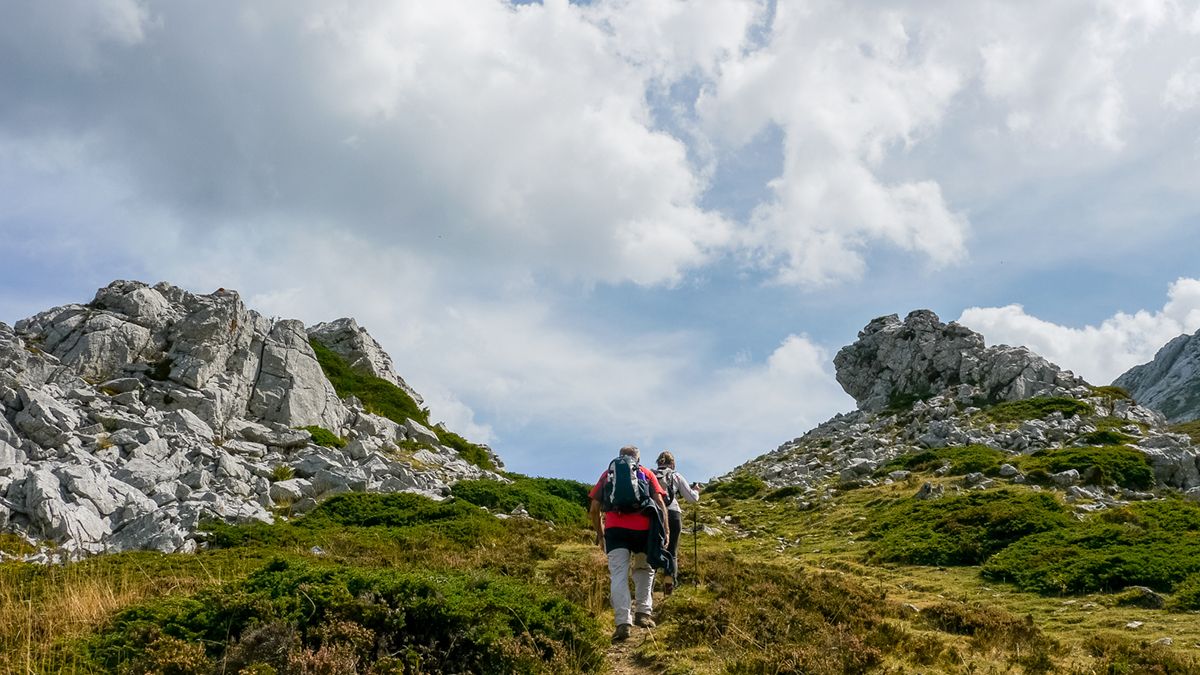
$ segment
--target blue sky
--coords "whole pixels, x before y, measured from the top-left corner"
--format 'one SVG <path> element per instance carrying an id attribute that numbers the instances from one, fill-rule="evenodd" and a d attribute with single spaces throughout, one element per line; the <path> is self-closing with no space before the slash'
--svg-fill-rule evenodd
<path id="1" fill-rule="evenodd" d="M 85 300 L 114 278 L 166 280 L 200 292 L 234 287 L 262 313 L 317 321 L 353 315 L 390 350 L 400 372 L 453 428 L 493 445 L 516 471 L 589 479 L 625 443 L 675 451 L 688 477 L 718 475 L 854 405 L 833 380 L 831 356 L 874 316 L 926 307 L 982 331 L 989 341 L 1026 344 L 1095 382 L 1107 382 L 1176 335 L 1200 327 L 1200 1 L 1028 3 L 804 2 L 641 0 L 422 3 L 283 1 L 233 5 L 66 0 L 6 7 L 0 38 L 0 318 L 10 323 L 49 306 Z"/>

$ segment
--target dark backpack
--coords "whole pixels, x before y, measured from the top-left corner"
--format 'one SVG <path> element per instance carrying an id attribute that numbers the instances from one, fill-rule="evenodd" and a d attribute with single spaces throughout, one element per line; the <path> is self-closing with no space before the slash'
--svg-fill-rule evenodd
<path id="1" fill-rule="evenodd" d="M 665 491 L 664 502 L 668 506 L 676 499 L 675 470 L 668 467 L 660 467 L 655 470 L 655 474 L 660 486 Z"/>
<path id="2" fill-rule="evenodd" d="M 603 510 L 625 513 L 639 512 L 651 506 L 650 488 L 649 481 L 640 473 L 638 462 L 632 457 L 623 455 L 613 459 L 608 468 L 601 502 Z"/>

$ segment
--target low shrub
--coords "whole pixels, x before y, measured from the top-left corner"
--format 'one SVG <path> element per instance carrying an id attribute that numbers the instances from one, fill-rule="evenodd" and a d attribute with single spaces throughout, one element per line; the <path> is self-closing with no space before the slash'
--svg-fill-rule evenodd
<path id="1" fill-rule="evenodd" d="M 1042 657 L 1036 660 L 1049 665 L 1049 652 L 1057 650 L 1059 646 L 1036 626 L 1031 615 L 1020 617 L 998 608 L 978 603 L 942 602 L 921 610 L 920 620 L 931 628 L 944 632 L 972 637 L 976 648 L 984 651 L 999 647 L 1010 650 L 1029 650 L 1041 653 Z"/>
<path id="2" fill-rule="evenodd" d="M 1002 451 L 985 445 L 968 445 L 933 449 L 896 458 L 887 463 L 878 472 L 884 474 L 897 470 L 930 471 L 938 468 L 945 464 L 950 466 L 950 475 L 963 475 L 975 472 L 981 472 L 992 475 L 998 472 L 1000 466 L 1009 456 Z"/>
<path id="3" fill-rule="evenodd" d="M 435 430 L 441 443 L 453 449 L 466 461 L 487 471 L 495 471 L 497 468 L 486 448 L 480 445 L 472 443 L 456 433 L 437 428 Z"/>
<path id="4" fill-rule="evenodd" d="M 737 499 L 746 499 L 754 497 L 765 490 L 767 486 L 764 480 L 758 476 L 748 472 L 742 472 L 736 474 L 727 481 L 712 484 L 705 492 L 715 497 L 727 497 Z"/>
<path id="5" fill-rule="evenodd" d="M 320 366 L 340 398 L 354 396 L 361 400 L 367 411 L 403 424 L 407 419 L 413 419 L 429 427 L 428 413 L 417 405 L 415 400 L 402 389 L 389 381 L 355 370 L 340 356 L 315 339 L 310 341 Z"/>
<path id="6" fill-rule="evenodd" d="M 803 486 L 795 485 L 789 485 L 770 491 L 762 498 L 767 501 L 777 501 L 802 494 L 804 490 Z"/>
<path id="7" fill-rule="evenodd" d="M 1084 643 L 1085 650 L 1100 662 L 1073 671 L 1072 675 L 1091 675 L 1095 673 L 1105 673 L 1113 675 L 1137 674 L 1156 675 L 1168 675 L 1198 672 L 1200 662 L 1194 657 L 1148 640 L 1133 640 L 1115 633 L 1098 633 L 1087 638 Z"/>
<path id="8" fill-rule="evenodd" d="M 1058 531 L 1068 526 L 1072 520 L 1065 508 L 1050 495 L 1016 490 L 992 490 L 930 500 L 904 499 L 878 509 L 866 537 L 873 540 L 868 549 L 870 557 L 880 561 L 927 565 L 975 565 L 1025 537 L 1041 532 Z"/>
<path id="9" fill-rule="evenodd" d="M 1114 385 L 1108 385 L 1106 386 L 1093 386 L 1089 387 L 1093 395 L 1113 401 L 1122 400 L 1132 400 L 1132 397 L 1128 391 L 1122 387 Z"/>
<path id="10" fill-rule="evenodd" d="M 1043 419 L 1056 412 L 1060 413 L 1065 417 L 1094 414 L 1094 408 L 1085 402 L 1065 397 L 1037 397 L 1023 400 L 1002 402 L 985 408 L 981 413 L 986 417 L 995 422 L 1001 423 Z"/>
<path id="11" fill-rule="evenodd" d="M 105 631 L 87 640 L 87 651 L 98 665 L 114 671 L 156 656 L 156 645 L 169 641 L 171 663 L 192 664 L 200 654 L 216 662 L 235 656 L 240 663 L 264 663 L 277 655 L 280 644 L 289 649 L 288 662 L 337 657 L 337 661 L 397 659 L 419 672 L 532 673 L 595 672 L 603 660 L 603 639 L 595 619 L 582 609 L 538 585 L 476 573 L 360 569 L 275 560 L 243 580 L 186 597 L 167 598 L 138 605 L 118 613 Z M 274 625 L 273 636 L 262 637 L 262 627 Z M 244 645 L 239 649 L 226 648 L 231 644 Z"/>
<path id="12" fill-rule="evenodd" d="M 1023 466 L 1027 471 L 1042 470 L 1050 474 L 1072 469 L 1077 469 L 1087 483 L 1098 485 L 1114 484 L 1131 489 L 1143 490 L 1152 487 L 1155 481 L 1153 468 L 1145 454 L 1131 448 L 1119 446 L 1072 447 L 1042 450 L 1034 453 L 1023 462 Z"/>
<path id="13" fill-rule="evenodd" d="M 1173 594 L 1168 603 L 1168 608 L 1178 611 L 1200 611 L 1200 572 L 1188 576 L 1175 586 Z"/>
<path id="14" fill-rule="evenodd" d="M 1137 504 L 1096 514 L 1065 529 L 1029 536 L 1001 551 L 985 563 L 981 571 L 985 578 L 1013 583 L 1025 590 L 1046 594 L 1113 592 L 1132 586 L 1145 586 L 1157 591 L 1170 592 L 1174 586 L 1200 570 L 1200 506 L 1175 499 Z"/>
<path id="15" fill-rule="evenodd" d="M 289 466 L 280 464 L 273 467 L 271 473 L 271 479 L 276 482 L 288 480 L 292 479 L 295 475 L 294 469 Z"/>
<path id="16" fill-rule="evenodd" d="M 1116 446 L 1134 442 L 1136 439 L 1129 435 L 1119 431 L 1111 429 L 1098 429 L 1098 430 L 1080 435 L 1074 440 L 1078 444 L 1090 446 Z"/>
<path id="17" fill-rule="evenodd" d="M 342 448 L 347 445 L 347 441 L 329 430 L 319 426 L 306 426 L 301 428 L 310 433 L 312 442 L 323 447 L 336 448 Z"/>
<path id="18" fill-rule="evenodd" d="M 561 525 L 587 527 L 587 509 L 577 501 L 577 494 L 571 494 L 576 499 L 566 499 L 550 491 L 545 479 L 535 479 L 523 478 L 508 484 L 493 480 L 481 480 L 459 481 L 452 489 L 452 496 L 475 505 L 506 513 L 512 511 L 519 505 L 523 505 L 531 517 Z"/>

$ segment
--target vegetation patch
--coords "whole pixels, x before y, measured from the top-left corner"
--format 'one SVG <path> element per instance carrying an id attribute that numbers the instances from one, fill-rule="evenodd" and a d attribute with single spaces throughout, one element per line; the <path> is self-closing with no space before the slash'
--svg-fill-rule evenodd
<path id="1" fill-rule="evenodd" d="M 1054 666 L 1049 655 L 1059 649 L 1059 645 L 1034 624 L 1032 616 L 1020 617 L 996 607 L 979 603 L 941 602 L 921 610 L 920 620 L 931 628 L 944 632 L 971 637 L 977 650 L 984 651 L 999 648 L 1018 652 L 1025 651 L 1024 657 L 1020 662 L 1028 672 L 1047 672 Z"/>
<path id="2" fill-rule="evenodd" d="M 1200 573 L 1193 573 L 1175 586 L 1173 595 L 1168 603 L 1169 608 L 1179 611 L 1200 611 Z"/>
<path id="3" fill-rule="evenodd" d="M 1131 448 L 1119 446 L 1074 447 L 1040 450 L 1025 459 L 1021 466 L 1031 473 L 1040 470 L 1050 474 L 1073 469 L 1078 470 L 1085 483 L 1096 485 L 1116 485 L 1132 489 L 1143 490 L 1152 487 L 1155 481 L 1153 468 L 1145 454 Z"/>
<path id="4" fill-rule="evenodd" d="M 1132 640 L 1116 633 L 1101 633 L 1093 636 L 1086 640 L 1084 647 L 1098 662 L 1091 666 L 1073 671 L 1081 675 L 1090 675 L 1094 673 L 1105 673 L 1114 675 L 1135 674 L 1168 675 L 1198 672 L 1200 662 L 1188 655 L 1179 653 L 1164 645 L 1145 640 Z"/>
<path id="5" fill-rule="evenodd" d="M 886 415 L 902 413 L 911 410 L 916 403 L 931 398 L 934 394 L 930 391 L 926 391 L 918 393 L 905 393 L 894 391 L 889 396 L 888 403 L 882 413 Z"/>
<path id="6" fill-rule="evenodd" d="M 187 597 L 168 598 L 139 604 L 117 614 L 106 631 L 87 640 L 87 651 L 96 664 L 115 671 L 131 664 L 164 663 L 164 654 L 173 656 L 174 672 L 241 672 L 268 667 L 278 670 L 298 660 L 311 660 L 323 650 L 327 659 L 339 655 L 341 664 L 375 663 L 375 672 L 596 672 L 602 661 L 602 637 L 595 620 L 577 606 L 546 589 L 486 574 L 362 569 L 283 560 L 273 561 L 242 580 Z"/>
<path id="7" fill-rule="evenodd" d="M 1067 510 L 1049 494 L 1004 489 L 970 493 L 930 500 L 907 498 L 880 508 L 866 536 L 874 541 L 867 551 L 873 560 L 925 565 L 975 565 L 1023 538 L 1036 533 L 1058 531 L 1068 526 L 1071 520 Z"/>
<path id="8" fill-rule="evenodd" d="M 985 445 L 969 445 L 953 447 L 939 448 L 899 457 L 890 461 L 881 468 L 879 473 L 884 474 L 897 470 L 922 471 L 932 471 L 948 463 L 950 475 L 962 475 L 977 472 L 993 475 L 997 473 L 1001 464 L 1008 460 L 1008 455 L 1000 450 Z"/>
<path id="9" fill-rule="evenodd" d="M 1170 431 L 1174 433 L 1186 434 L 1191 437 L 1192 441 L 1197 444 L 1200 444 L 1200 420 L 1193 421 L 1177 424 L 1170 427 Z"/>
<path id="10" fill-rule="evenodd" d="M 771 491 L 764 495 L 763 499 L 769 501 L 777 501 L 797 496 L 803 493 L 804 488 L 798 485 L 789 485 Z"/>
<path id="11" fill-rule="evenodd" d="M 422 408 L 403 389 L 384 379 L 356 371 L 337 354 L 313 338 L 310 342 L 321 368 L 340 398 L 354 396 L 361 400 L 367 411 L 402 424 L 411 419 L 427 427 L 432 427 L 442 444 L 454 449 L 467 461 L 486 470 L 497 469 L 483 446 L 471 443 L 457 434 L 434 427 L 430 423 L 428 410 Z"/>
<path id="12" fill-rule="evenodd" d="M 707 490 L 708 494 L 715 497 L 724 497 L 736 499 L 748 499 L 756 496 L 768 488 L 763 479 L 749 472 L 741 472 L 736 474 L 727 481 L 712 484 Z"/>
<path id="13" fill-rule="evenodd" d="M 522 505 L 533 518 L 573 527 L 588 527 L 587 510 L 577 497 L 581 489 L 586 498 L 588 485 L 571 481 L 531 478 L 519 478 L 508 484 L 493 480 L 459 481 L 452 489 L 453 496 L 466 502 L 507 514 Z"/>
<path id="14" fill-rule="evenodd" d="M 336 448 L 342 448 L 347 445 L 347 441 L 329 430 L 319 426 L 307 426 L 302 428 L 310 433 L 312 442 L 323 447 Z"/>
<path id="15" fill-rule="evenodd" d="M 1123 432 L 1111 429 L 1100 429 L 1080 435 L 1075 439 L 1075 443 L 1082 445 L 1093 446 L 1116 446 L 1136 442 L 1135 438 Z"/>
<path id="16" fill-rule="evenodd" d="M 985 408 L 981 414 L 992 421 L 999 423 L 1008 423 L 1044 419 L 1054 413 L 1060 413 L 1065 417 L 1095 414 L 1092 406 L 1076 399 L 1065 397 L 1037 397 L 1023 400 L 1002 402 Z"/>
<path id="17" fill-rule="evenodd" d="M 1110 401 L 1127 400 L 1132 400 L 1132 397 L 1128 391 L 1122 387 L 1114 385 L 1109 385 L 1105 386 L 1090 386 L 1089 388 L 1095 396 L 1106 399 Z"/>
<path id="18" fill-rule="evenodd" d="M 1092 515 L 1086 520 L 1064 529 L 1030 536 L 999 552 L 984 564 L 982 573 L 985 578 L 1013 583 L 1025 590 L 1046 594 L 1113 592 L 1132 586 L 1144 586 L 1167 593 L 1191 575 L 1200 572 L 1200 505 L 1178 500 L 1165 500 L 1137 504 Z"/>

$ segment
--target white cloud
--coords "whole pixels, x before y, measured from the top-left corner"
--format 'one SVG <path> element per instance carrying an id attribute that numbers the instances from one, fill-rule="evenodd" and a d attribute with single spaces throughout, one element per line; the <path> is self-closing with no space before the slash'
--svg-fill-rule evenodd
<path id="1" fill-rule="evenodd" d="M 1163 95 L 1163 105 L 1178 111 L 1185 111 L 1200 105 L 1200 57 L 1192 59 L 1173 73 L 1167 82 Z"/>
<path id="2" fill-rule="evenodd" d="M 1099 325 L 1077 328 L 1060 325 L 1027 314 L 1021 305 L 987 308 L 974 307 L 966 309 L 959 319 L 961 323 L 983 334 L 990 345 L 1002 343 L 1026 346 L 1061 366 L 1070 369 L 1095 384 L 1107 384 L 1133 366 L 1148 362 L 1165 343 L 1182 334 L 1191 334 L 1200 328 L 1200 279 L 1180 278 L 1169 286 L 1167 303 L 1159 311 L 1140 310 L 1132 314 L 1119 312 Z"/>

